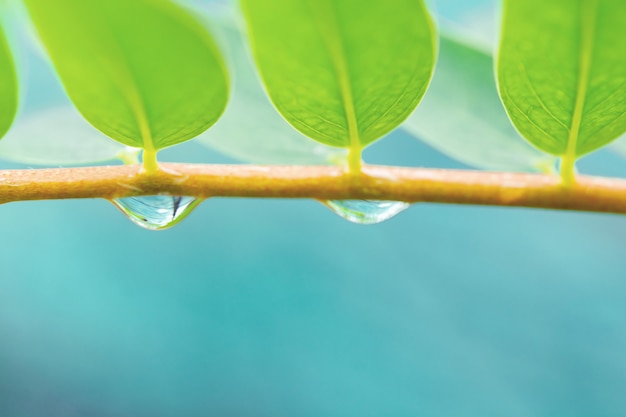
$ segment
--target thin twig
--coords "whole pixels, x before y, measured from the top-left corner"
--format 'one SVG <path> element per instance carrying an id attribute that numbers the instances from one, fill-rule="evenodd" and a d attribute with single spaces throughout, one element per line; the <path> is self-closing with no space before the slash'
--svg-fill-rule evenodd
<path id="1" fill-rule="evenodd" d="M 140 165 L 121 166 L 0 171 L 0 203 L 31 200 L 82 198 L 114 198 L 165 193 L 203 197 L 304 198 L 323 200 L 359 199 L 527 207 L 617 213 L 626 214 L 626 179 L 578 176 L 575 184 L 564 186 L 559 177 L 547 175 L 377 166 L 364 166 L 361 175 L 352 175 L 340 167 L 306 166 L 202 165 L 161 163 L 162 170 L 155 173 L 142 173 Z"/>

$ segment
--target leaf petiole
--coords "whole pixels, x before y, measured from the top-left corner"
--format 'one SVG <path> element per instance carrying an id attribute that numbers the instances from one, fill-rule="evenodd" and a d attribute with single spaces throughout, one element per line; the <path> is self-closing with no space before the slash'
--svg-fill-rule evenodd
<path id="1" fill-rule="evenodd" d="M 157 151 L 153 147 L 148 149 L 144 149 L 142 157 L 143 161 L 143 165 L 145 172 L 149 173 L 153 173 L 159 170 L 157 159 Z"/>

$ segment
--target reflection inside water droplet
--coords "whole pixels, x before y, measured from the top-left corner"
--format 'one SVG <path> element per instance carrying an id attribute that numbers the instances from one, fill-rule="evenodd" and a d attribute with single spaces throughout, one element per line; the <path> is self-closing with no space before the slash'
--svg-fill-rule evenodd
<path id="1" fill-rule="evenodd" d="M 363 200 L 329 200 L 324 203 L 331 211 L 353 223 L 364 224 L 374 224 L 382 222 L 391 218 L 408 208 L 409 204 L 405 202 L 393 201 Z"/>
<path id="2" fill-rule="evenodd" d="M 151 230 L 161 230 L 166 229 L 175 225 L 184 219 L 202 200 L 193 197 L 183 196 L 157 195 L 153 196 L 129 197 L 112 200 L 112 203 L 117 207 L 134 223 L 144 228 Z"/>

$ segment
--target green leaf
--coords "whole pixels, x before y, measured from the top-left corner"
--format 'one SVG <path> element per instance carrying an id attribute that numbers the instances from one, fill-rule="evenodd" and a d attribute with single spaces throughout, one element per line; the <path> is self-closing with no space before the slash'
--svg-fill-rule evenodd
<path id="1" fill-rule="evenodd" d="M 167 0 L 100 0 L 96 1 L 74 0 L 25 0 L 30 15 L 71 99 L 86 119 L 105 134 L 126 145 L 143 148 L 150 153 L 195 137 L 216 122 L 226 106 L 228 87 L 223 62 L 212 39 L 204 27 L 182 8 Z"/>
<path id="2" fill-rule="evenodd" d="M 311 140 L 294 129 L 280 116 L 267 97 L 262 87 L 252 60 L 246 48 L 245 40 L 242 32 L 235 22 L 233 16 L 209 16 L 212 30 L 216 33 L 216 37 L 226 56 L 231 72 L 230 76 L 233 86 L 230 99 L 224 114 L 215 125 L 197 138 L 198 142 L 230 156 L 247 162 L 267 164 L 324 164 L 341 163 L 346 159 L 344 150 L 327 146 Z"/>
<path id="3" fill-rule="evenodd" d="M 615 152 L 619 155 L 624 158 L 626 158 L 626 135 L 622 135 L 622 136 L 610 144 L 610 149 Z"/>
<path id="4" fill-rule="evenodd" d="M 13 121 L 17 112 L 18 96 L 17 76 L 12 57 L 10 52 L 9 47 L 1 27 L 0 28 L 0 139 L 7 132 Z"/>
<path id="5" fill-rule="evenodd" d="M 543 171 L 552 170 L 555 165 L 554 158 L 532 147 L 520 137 L 509 120 L 498 96 L 493 68 L 493 60 L 490 54 L 481 49 L 458 40 L 453 35 L 442 35 L 439 48 L 439 55 L 433 79 L 423 100 L 402 127 L 439 151 L 464 163 L 480 168 L 496 170 Z"/>
<path id="6" fill-rule="evenodd" d="M 423 95 L 429 82 L 434 64 L 435 46 L 433 25 L 421 0 L 396 0 L 374 1 L 350 0 L 241 0 L 248 26 L 254 55 L 270 97 L 280 112 L 293 126 L 306 135 L 327 145 L 349 148 L 357 153 L 364 147 L 397 127 L 413 110 Z"/>
<path id="7" fill-rule="evenodd" d="M 626 2 L 619 0 L 505 0 L 501 40 L 497 69 L 499 89 L 506 109 L 514 124 L 524 137 L 541 149 L 554 155 L 562 156 L 565 169 L 562 173 L 565 179 L 573 177 L 573 164 L 576 158 L 605 145 L 626 131 L 626 39 L 623 35 L 624 22 L 626 22 Z"/>
<path id="8" fill-rule="evenodd" d="M 20 116 L 11 130 L 0 143 L 0 158 L 15 162 L 37 165 L 77 165 L 114 160 L 125 150 L 124 146 L 111 140 L 87 123 L 74 108 L 68 105 L 44 110 L 25 116 Z"/>

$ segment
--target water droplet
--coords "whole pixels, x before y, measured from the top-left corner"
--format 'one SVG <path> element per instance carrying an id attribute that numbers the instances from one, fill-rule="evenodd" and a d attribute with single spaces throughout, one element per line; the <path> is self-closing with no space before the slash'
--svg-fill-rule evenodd
<path id="1" fill-rule="evenodd" d="M 159 195 L 152 196 L 129 197 L 112 200 L 112 203 L 117 207 L 134 223 L 144 228 L 151 230 L 162 230 L 174 226 L 184 219 L 202 200 L 193 197 L 183 196 Z"/>
<path id="2" fill-rule="evenodd" d="M 353 223 L 364 224 L 374 224 L 382 222 L 391 218 L 408 208 L 409 204 L 405 202 L 393 201 L 363 200 L 329 200 L 324 203 L 331 211 Z"/>

